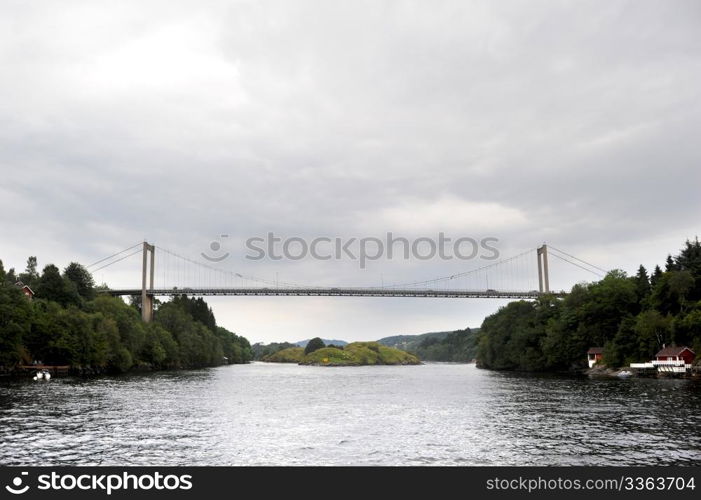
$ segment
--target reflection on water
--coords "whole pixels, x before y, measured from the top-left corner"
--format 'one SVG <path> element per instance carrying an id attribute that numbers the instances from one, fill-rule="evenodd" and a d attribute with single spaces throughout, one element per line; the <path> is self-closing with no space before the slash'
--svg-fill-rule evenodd
<path id="1" fill-rule="evenodd" d="M 478 370 L 472 365 L 446 364 L 394 367 L 324 368 L 256 363 L 204 370 L 82 380 L 73 378 L 54 379 L 50 382 L 0 381 L 0 464 L 153 465 L 547 465 L 594 464 L 606 465 L 697 464 L 701 463 L 701 384 L 695 381 L 642 379 L 612 380 L 519 375 Z"/>

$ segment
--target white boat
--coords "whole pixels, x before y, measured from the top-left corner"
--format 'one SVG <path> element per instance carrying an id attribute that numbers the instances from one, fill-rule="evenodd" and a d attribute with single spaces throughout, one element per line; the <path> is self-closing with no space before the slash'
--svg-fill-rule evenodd
<path id="1" fill-rule="evenodd" d="M 622 378 L 628 378 L 632 376 L 633 374 L 633 373 L 627 370 L 623 370 L 617 373 L 617 377 Z"/>
<path id="2" fill-rule="evenodd" d="M 33 380 L 37 381 L 40 380 L 44 380 L 48 381 L 51 379 L 51 375 L 48 370 L 40 370 L 42 371 L 37 371 L 34 377 L 33 376 Z"/>

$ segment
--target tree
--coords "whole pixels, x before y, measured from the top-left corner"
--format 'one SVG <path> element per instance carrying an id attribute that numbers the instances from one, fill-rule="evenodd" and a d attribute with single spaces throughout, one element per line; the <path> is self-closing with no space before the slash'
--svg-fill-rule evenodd
<path id="1" fill-rule="evenodd" d="M 689 272 L 695 281 L 692 287 L 688 292 L 687 297 L 688 301 L 696 301 L 701 300 L 701 245 L 697 236 L 693 241 L 687 240 L 684 247 L 675 260 L 679 270 Z"/>
<path id="2" fill-rule="evenodd" d="M 650 283 L 652 287 L 655 287 L 661 278 L 663 273 L 659 265 L 656 265 L 653 273 L 650 279 Z"/>
<path id="3" fill-rule="evenodd" d="M 64 270 L 64 277 L 70 281 L 75 285 L 78 294 L 85 300 L 91 300 L 95 297 L 94 282 L 92 275 L 85 267 L 75 262 L 71 262 Z"/>
<path id="4" fill-rule="evenodd" d="M 664 314 L 677 314 L 684 311 L 687 305 L 687 298 L 689 294 L 693 289 L 695 281 L 693 275 L 688 271 L 672 271 L 664 273 L 655 286 L 650 297 L 651 305 Z"/>
<path id="5" fill-rule="evenodd" d="M 512 302 L 501 308 L 494 314 L 485 318 L 480 331 L 480 338 L 478 346 L 478 359 L 481 366 L 496 369 L 506 369 L 541 370 L 545 368 L 547 362 L 541 348 L 545 332 L 540 330 L 540 324 L 534 329 L 537 304 L 524 301 Z"/>
<path id="6" fill-rule="evenodd" d="M 671 325 L 670 316 L 664 316 L 655 310 L 649 310 L 643 312 L 637 316 L 635 324 L 633 328 L 637 336 L 638 344 L 637 356 L 638 360 L 645 360 L 649 359 L 665 344 L 671 342 Z"/>
<path id="7" fill-rule="evenodd" d="M 15 269 L 11 268 L 7 271 L 6 276 L 6 282 L 13 285 L 18 282 L 18 277 L 16 276 Z"/>
<path id="8" fill-rule="evenodd" d="M 28 285 L 33 288 L 36 287 L 39 279 L 39 275 L 37 271 L 37 260 L 36 256 L 28 256 L 25 272 L 19 275 L 19 279 L 23 284 Z"/>
<path id="9" fill-rule="evenodd" d="M 678 345 L 690 345 L 696 353 L 701 353 L 701 307 L 700 307 L 684 316 L 677 316 L 674 320 L 672 328 L 673 332 L 673 340 Z"/>
<path id="10" fill-rule="evenodd" d="M 145 342 L 145 328 L 138 312 L 126 304 L 120 299 L 115 297 L 99 296 L 89 304 L 89 309 L 94 312 L 102 313 L 105 317 L 109 318 L 115 322 L 118 333 L 118 344 L 110 351 L 115 352 L 116 349 L 124 349 L 129 356 L 128 357 L 121 352 L 119 359 L 115 362 L 123 366 L 136 362 Z"/>
<path id="11" fill-rule="evenodd" d="M 32 312 L 30 304 L 19 289 L 13 286 L 0 286 L 0 366 L 4 366 L 9 367 L 20 361 L 22 357 L 22 342 L 29 330 L 31 322 Z"/>
<path id="12" fill-rule="evenodd" d="M 636 292 L 639 303 L 649 296 L 651 290 L 650 283 L 647 272 L 644 266 L 640 265 L 637 273 L 634 279 L 636 286 Z"/>
<path id="13" fill-rule="evenodd" d="M 672 254 L 668 254 L 665 265 L 665 271 L 668 272 L 678 270 L 678 267 L 674 261 L 674 260 L 671 255 Z"/>
<path id="14" fill-rule="evenodd" d="M 74 284 L 61 276 L 57 267 L 52 264 L 48 264 L 44 269 L 41 278 L 39 278 L 36 290 L 37 297 L 56 302 L 64 306 L 80 304 L 80 298 Z"/>
<path id="15" fill-rule="evenodd" d="M 694 241 L 687 240 L 684 247 L 676 258 L 675 261 L 678 266 L 681 270 L 687 270 L 698 276 L 701 275 L 701 241 L 700 243 L 697 236 Z"/>
<path id="16" fill-rule="evenodd" d="M 311 339 L 307 344 L 304 351 L 305 355 L 306 355 L 313 352 L 317 350 L 325 347 L 325 344 L 321 338 L 317 337 Z"/>
<path id="17" fill-rule="evenodd" d="M 633 316 L 629 315 L 622 320 L 618 331 L 612 340 L 606 343 L 604 347 L 603 361 L 607 366 L 614 367 L 624 366 L 631 362 L 637 362 L 638 344 L 638 339 L 635 330 L 636 321 Z"/>
<path id="18" fill-rule="evenodd" d="M 216 329 L 216 321 L 213 313 L 211 309 L 205 301 L 201 297 L 197 298 L 190 298 L 185 295 L 174 297 L 171 303 L 179 307 L 188 314 L 196 321 L 201 323 L 214 332 Z"/>

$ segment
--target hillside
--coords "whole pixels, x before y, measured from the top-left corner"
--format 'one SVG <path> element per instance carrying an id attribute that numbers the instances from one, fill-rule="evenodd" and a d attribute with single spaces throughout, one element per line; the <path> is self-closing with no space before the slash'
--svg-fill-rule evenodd
<path id="1" fill-rule="evenodd" d="M 274 342 L 269 344 L 258 343 L 254 344 L 251 348 L 254 360 L 260 360 L 279 351 L 297 346 L 292 343 L 286 342 L 276 343 Z"/>
<path id="2" fill-rule="evenodd" d="M 592 347 L 603 347 L 603 358 L 598 365 L 612 368 L 626 367 L 631 363 L 644 362 L 654 358 L 656 353 L 666 346 L 687 346 L 697 353 L 701 352 L 701 241 L 688 239 L 677 256 L 667 255 L 664 271 L 657 265 L 651 274 L 641 264 L 636 274 L 631 276 L 620 270 L 611 270 L 599 281 L 575 284 L 564 299 L 545 294 L 536 300 L 511 302 L 484 320 L 479 337 L 477 358 L 479 367 L 503 370 L 534 371 L 579 371 L 587 368 L 587 350 Z"/>
<path id="3" fill-rule="evenodd" d="M 386 346 L 409 351 L 413 350 L 424 340 L 430 338 L 442 339 L 451 332 L 446 331 L 442 331 L 440 332 L 431 332 L 413 335 L 398 335 L 385 337 L 378 340 L 377 342 Z"/>
<path id="4" fill-rule="evenodd" d="M 262 361 L 268 362 L 281 363 L 300 363 L 304 357 L 304 349 L 300 347 L 292 347 L 277 351 L 262 358 Z"/>
<path id="5" fill-rule="evenodd" d="M 420 360 L 416 356 L 400 350 L 382 345 L 376 342 L 354 342 L 342 348 L 334 347 L 324 347 L 308 354 L 304 355 L 304 349 L 297 347 L 281 350 L 262 359 L 267 362 L 290 363 L 298 363 L 304 365 L 333 366 L 391 365 L 405 365 L 420 364 Z"/>
<path id="6" fill-rule="evenodd" d="M 421 359 L 425 361 L 470 362 L 475 359 L 477 348 L 477 335 L 480 329 L 466 329 L 449 332 L 433 332 L 417 335 L 401 335 L 383 338 L 377 341 L 381 344 L 405 350 L 416 355 Z"/>
<path id="7" fill-rule="evenodd" d="M 331 339 L 320 339 L 327 345 L 345 346 L 349 343 L 343 340 Z M 295 342 L 293 344 L 299 347 L 305 348 L 308 343 L 311 339 L 307 339 Z"/>

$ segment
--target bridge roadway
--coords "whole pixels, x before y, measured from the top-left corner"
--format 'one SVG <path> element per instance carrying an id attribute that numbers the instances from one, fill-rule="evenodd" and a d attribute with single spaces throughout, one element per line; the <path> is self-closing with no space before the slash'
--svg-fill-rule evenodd
<path id="1" fill-rule="evenodd" d="M 486 298 L 509 299 L 533 299 L 545 294 L 536 290 L 524 292 L 520 291 L 427 289 L 362 288 L 319 287 L 299 288 L 257 288 L 191 288 L 147 289 L 146 294 L 153 296 L 176 296 L 180 295 L 199 296 L 339 296 L 362 297 L 419 297 L 442 298 Z M 141 295 L 142 288 L 135 288 L 131 289 L 109 289 L 101 292 L 114 296 Z M 560 297 L 564 296 L 566 292 L 552 292 L 548 294 Z"/>

